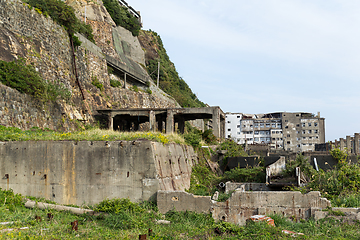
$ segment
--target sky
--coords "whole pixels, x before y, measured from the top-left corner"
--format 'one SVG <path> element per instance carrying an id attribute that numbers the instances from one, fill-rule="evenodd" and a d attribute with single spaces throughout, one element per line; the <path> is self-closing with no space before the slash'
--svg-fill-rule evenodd
<path id="1" fill-rule="evenodd" d="M 174 64 L 179 74 L 187 83 L 200 100 L 212 106 L 220 106 L 224 112 L 257 113 L 266 113 L 283 111 L 320 113 L 325 119 L 326 141 L 332 141 L 359 132 L 360 106 L 360 16 L 360 1 L 356 0 L 229 0 L 216 1 L 212 0 L 127 0 L 128 4 L 141 13 L 143 25 L 143 29 L 156 31 L 161 37 L 170 59 Z"/>

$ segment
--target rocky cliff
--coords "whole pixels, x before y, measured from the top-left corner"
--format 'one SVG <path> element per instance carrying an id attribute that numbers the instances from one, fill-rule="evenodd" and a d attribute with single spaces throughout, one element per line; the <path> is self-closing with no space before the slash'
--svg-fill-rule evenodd
<path id="1" fill-rule="evenodd" d="M 85 10 L 86 12 L 86 23 L 92 25 L 95 43 L 82 39 L 82 45 L 73 52 L 67 32 L 52 20 L 19 0 L 0 0 L 0 60 L 11 61 L 21 58 L 25 59 L 27 64 L 33 65 L 45 81 L 63 84 L 71 93 L 71 98 L 68 102 L 59 99 L 54 102 L 41 103 L 32 97 L 0 84 L 0 120 L 3 125 L 28 129 L 35 126 L 57 130 L 67 131 L 76 128 L 78 121 L 89 123 L 95 122 L 96 109 L 114 108 L 179 107 L 178 103 L 172 98 L 156 87 L 148 75 L 145 66 L 145 55 L 137 37 L 133 37 L 131 33 L 122 27 L 116 26 L 100 0 L 93 2 L 68 0 L 67 3 L 75 9 L 78 18 L 85 21 Z M 129 77 L 125 82 L 124 74 L 109 67 L 109 59 L 117 63 L 130 72 L 145 79 L 143 83 Z M 109 84 L 112 79 L 121 83 L 121 87 L 113 87 Z"/>

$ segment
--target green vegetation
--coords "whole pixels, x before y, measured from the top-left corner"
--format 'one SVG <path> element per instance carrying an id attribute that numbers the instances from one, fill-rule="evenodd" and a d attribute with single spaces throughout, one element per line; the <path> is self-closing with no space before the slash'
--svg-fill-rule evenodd
<path id="1" fill-rule="evenodd" d="M 139 90 L 137 86 L 135 85 L 134 85 L 129 89 L 136 92 L 139 92 Z"/>
<path id="2" fill-rule="evenodd" d="M 348 161 L 346 152 L 336 149 L 329 151 L 333 157 L 338 161 L 338 164 L 332 169 L 325 171 L 321 169 L 317 173 L 303 156 L 299 155 L 295 161 L 289 164 L 289 166 L 285 172 L 287 174 L 293 173 L 296 166 L 299 166 L 304 174 L 306 179 L 308 182 L 306 186 L 301 188 L 295 188 L 295 190 L 299 190 L 303 192 L 316 191 L 320 191 L 322 195 L 331 201 L 333 207 L 339 206 L 340 207 L 360 207 L 360 196 L 359 192 L 360 188 L 360 165 L 357 163 L 352 163 Z"/>
<path id="3" fill-rule="evenodd" d="M 306 221 L 294 222 L 278 215 L 270 215 L 274 220 L 276 227 L 271 226 L 263 222 L 247 222 L 246 226 L 241 227 L 227 222 L 215 222 L 210 214 L 200 214 L 192 212 L 182 212 L 170 211 L 164 215 L 160 214 L 155 203 L 151 202 L 133 203 L 126 199 L 108 199 L 94 206 L 94 210 L 105 212 L 97 216 L 77 215 L 67 212 L 60 212 L 53 210 L 28 209 L 24 207 L 24 201 L 22 196 L 13 192 L 0 189 L 0 218 L 2 222 L 14 222 L 0 225 L 0 239 L 11 239 L 138 239 L 140 234 L 148 234 L 150 229 L 152 230 L 147 239 L 211 239 L 215 240 L 226 239 L 294 239 L 290 236 L 281 232 L 285 229 L 291 231 L 304 233 L 296 237 L 300 239 L 360 239 L 359 223 L 348 224 L 330 217 L 317 221 L 312 220 Z M 77 231 L 71 230 L 70 223 L 77 220 L 79 224 Z M 168 225 L 156 224 L 156 221 L 161 219 L 167 220 L 172 223 Z M 53 217 L 50 221 L 47 216 L 49 212 Z M 21 227 L 28 227 L 28 229 L 20 230 Z M 35 220 L 36 215 L 41 221 Z M 13 231 L 6 231 L 6 229 L 13 229 Z"/>
<path id="4" fill-rule="evenodd" d="M 119 88 L 121 87 L 121 83 L 120 82 L 116 80 L 110 79 L 110 86 L 116 88 L 116 87 Z"/>
<path id="5" fill-rule="evenodd" d="M 130 31 L 131 31 L 133 36 L 138 36 L 141 28 L 141 26 L 137 18 L 132 15 L 125 6 L 120 6 L 119 2 L 116 0 L 103 0 L 104 5 L 113 20 L 117 26 L 120 26 Z"/>
<path id="6" fill-rule="evenodd" d="M 142 31 L 141 34 L 150 36 L 153 40 L 156 46 L 156 50 L 159 57 L 158 59 L 151 59 L 147 60 L 146 65 L 147 70 L 153 80 L 156 82 L 157 76 L 158 61 L 160 61 L 160 76 L 159 87 L 174 98 L 182 107 L 205 107 L 204 103 L 200 101 L 187 84 L 179 75 L 175 68 L 174 64 L 170 60 L 164 47 L 162 41 L 160 37 L 157 33 L 150 30 L 151 31 Z"/>
<path id="7" fill-rule="evenodd" d="M 71 98 L 71 94 L 69 90 L 66 89 L 62 83 L 51 83 L 44 81 L 37 71 L 36 71 L 32 65 L 27 65 L 24 59 L 19 59 L 10 62 L 2 61 L 0 59 L 0 82 L 7 86 L 15 89 L 22 93 L 28 94 L 42 101 L 55 101 L 59 97 L 63 99 L 68 100 Z"/>
<path id="8" fill-rule="evenodd" d="M 114 141 L 119 140 L 132 141 L 141 138 L 147 139 L 153 141 L 160 142 L 166 144 L 171 142 L 181 144 L 185 144 L 184 139 L 180 136 L 176 134 L 166 134 L 151 132 L 123 132 L 107 130 L 101 130 L 96 128 L 83 131 L 63 133 L 53 131 L 49 129 L 42 130 L 34 126 L 31 130 L 26 130 L 24 131 L 14 127 L 5 127 L 0 125 L 0 141 L 39 141 L 62 140 L 87 141 Z"/>
<path id="9" fill-rule="evenodd" d="M 92 76 L 92 81 L 91 83 L 101 91 L 105 90 L 104 89 L 104 87 L 102 83 L 98 80 L 96 76 Z"/>
<path id="10" fill-rule="evenodd" d="M 198 164 L 193 167 L 191 176 L 190 187 L 187 191 L 196 195 L 211 196 L 218 190 L 220 194 L 219 197 L 219 201 L 223 201 L 229 198 L 231 194 L 225 194 L 223 189 L 218 185 L 222 182 L 224 183 L 228 181 L 239 182 L 258 182 L 262 183 L 265 182 L 265 168 L 261 166 L 242 168 L 235 168 L 225 172 L 222 175 L 212 172 L 207 163 L 206 159 L 210 159 L 209 149 L 197 148 L 197 152 L 199 159 Z M 247 156 L 246 152 L 243 150 L 243 146 L 237 144 L 231 140 L 227 140 L 218 146 L 217 150 L 227 150 L 227 153 L 225 155 L 225 161 L 227 157 L 243 156 Z"/>
<path id="11" fill-rule="evenodd" d="M 78 39 L 74 34 L 78 32 L 84 35 L 88 39 L 93 42 L 95 42 L 93 37 L 92 29 L 91 25 L 86 24 L 82 22 L 77 18 L 75 14 L 75 10 L 64 2 L 60 0 L 23 0 L 27 3 L 32 7 L 34 7 L 37 12 L 46 16 L 50 16 L 54 21 L 63 26 L 68 33 L 70 37 L 73 41 L 75 46 L 80 46 L 81 42 Z"/>

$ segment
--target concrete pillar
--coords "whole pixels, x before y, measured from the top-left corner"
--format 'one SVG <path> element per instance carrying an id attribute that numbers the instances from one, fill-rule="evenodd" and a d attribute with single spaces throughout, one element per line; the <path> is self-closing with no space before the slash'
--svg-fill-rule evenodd
<path id="1" fill-rule="evenodd" d="M 345 140 L 342 138 L 339 139 L 340 143 L 340 149 L 341 151 L 345 150 L 345 146 L 346 148 L 345 144 Z"/>
<path id="2" fill-rule="evenodd" d="M 156 131 L 156 119 L 155 112 L 151 110 L 150 112 L 149 110 L 149 117 L 150 131 Z"/>
<path id="3" fill-rule="evenodd" d="M 346 136 L 346 143 L 347 153 L 348 155 L 352 155 L 352 147 L 351 140 L 351 136 Z"/>
<path id="4" fill-rule="evenodd" d="M 126 89 L 126 81 L 127 75 L 128 74 L 124 73 L 124 89 Z"/>
<path id="5" fill-rule="evenodd" d="M 178 122 L 178 128 L 181 134 L 185 133 L 184 132 L 185 126 L 185 120 L 182 118 L 180 118 Z"/>
<path id="6" fill-rule="evenodd" d="M 174 112 L 170 109 L 167 110 L 166 125 L 166 133 L 173 133 L 174 129 Z"/>
<path id="7" fill-rule="evenodd" d="M 114 126 L 113 123 L 114 125 L 114 119 L 112 118 L 114 118 L 111 113 L 108 115 L 108 126 L 109 130 L 113 130 Z"/>
<path id="8" fill-rule="evenodd" d="M 213 134 L 218 138 L 222 137 L 221 136 L 220 118 L 220 108 L 216 107 L 213 111 L 212 118 Z"/>
<path id="9" fill-rule="evenodd" d="M 360 155 L 360 152 L 359 149 L 360 151 L 359 147 L 360 149 L 359 143 L 360 135 L 359 133 L 355 133 L 354 136 L 354 154 L 356 155 Z"/>

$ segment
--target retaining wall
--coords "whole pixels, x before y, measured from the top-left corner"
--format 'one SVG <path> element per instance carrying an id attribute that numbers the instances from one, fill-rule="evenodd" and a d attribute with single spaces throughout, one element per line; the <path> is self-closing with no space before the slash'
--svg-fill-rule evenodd
<path id="1" fill-rule="evenodd" d="M 173 144 L 164 145 L 160 143 L 145 141 L 78 141 L 54 141 L 0 142 L 0 188 L 5 189 L 12 189 L 17 193 L 31 196 L 42 197 L 63 204 L 73 204 L 80 205 L 84 203 L 95 204 L 107 198 L 128 198 L 132 201 L 141 201 L 155 198 L 157 190 L 184 190 L 190 186 L 191 167 L 198 161 L 192 147 Z"/>

